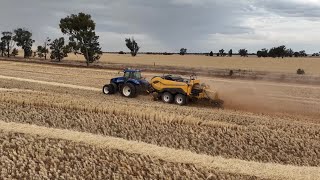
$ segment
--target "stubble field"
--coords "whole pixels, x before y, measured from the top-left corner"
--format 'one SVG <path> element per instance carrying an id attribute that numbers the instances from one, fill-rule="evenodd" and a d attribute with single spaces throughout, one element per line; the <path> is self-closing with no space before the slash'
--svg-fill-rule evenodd
<path id="1" fill-rule="evenodd" d="M 316 58 L 311 57 L 301 58 L 259 58 L 255 56 L 252 56 L 244 58 L 238 56 L 230 57 L 215 57 L 191 55 L 182 56 L 178 55 L 171 55 L 167 56 L 161 55 L 148 55 L 142 54 L 132 58 L 129 54 L 125 55 L 111 54 L 103 54 L 99 62 L 103 64 L 106 63 L 119 64 L 138 65 L 136 64 L 144 65 L 169 66 L 184 67 L 203 68 L 204 70 L 217 69 L 238 69 L 252 71 L 262 71 L 295 74 L 298 68 L 304 69 L 309 75 L 320 75 L 320 58 Z M 70 53 L 66 60 L 84 61 L 83 56 L 76 56 Z"/>
<path id="2" fill-rule="evenodd" d="M 201 79 L 219 91 L 226 104 L 225 109 L 216 109 L 198 104 L 185 107 L 154 102 L 147 96 L 140 96 L 136 99 L 125 99 L 119 95 L 109 96 L 102 95 L 101 88 L 111 77 L 118 76 L 117 71 L 99 70 L 8 62 L 1 62 L 0 67 L 0 141 L 1 164 L 5 164 L 1 178 L 52 178 L 63 177 L 73 179 L 93 177 L 97 178 L 136 179 L 143 177 L 154 179 L 180 178 L 201 179 L 319 179 L 320 173 L 320 105 L 320 87 L 307 85 L 229 80 L 202 77 Z M 152 77 L 154 73 L 146 73 L 146 78 Z M 131 148 L 124 148 L 126 144 Z M 90 141 L 91 138 L 98 141 Z"/>
<path id="3" fill-rule="evenodd" d="M 280 73 L 295 74 L 298 68 L 303 69 L 309 75 L 320 75 L 320 57 L 314 57 L 282 58 L 259 58 L 255 56 L 251 56 L 243 58 L 237 55 L 230 57 L 221 57 L 213 56 L 213 57 L 201 55 L 188 55 L 184 56 L 176 55 L 154 55 L 140 54 L 135 57 L 131 57 L 130 53 L 124 55 L 116 54 L 104 53 L 101 57 L 98 64 L 102 65 L 105 64 L 117 64 L 131 66 L 129 65 L 134 65 L 161 66 L 159 67 L 168 66 L 180 68 L 182 67 L 193 68 L 200 68 L 204 70 L 221 69 L 225 69 L 253 71 L 271 72 Z M 83 56 L 70 53 L 65 60 L 70 61 L 74 61 L 83 63 L 85 59 Z M 19 52 L 18 57 L 23 57 L 23 52 Z"/>

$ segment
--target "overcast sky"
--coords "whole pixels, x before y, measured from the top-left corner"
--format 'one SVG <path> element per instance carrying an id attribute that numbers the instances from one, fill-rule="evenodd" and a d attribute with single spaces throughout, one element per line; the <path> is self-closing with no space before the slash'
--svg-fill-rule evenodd
<path id="1" fill-rule="evenodd" d="M 62 36 L 59 26 L 59 20 L 72 13 L 84 12 L 91 14 L 96 24 L 96 30 L 99 37 L 103 51 L 115 51 L 126 50 L 124 41 L 125 37 L 134 37 L 141 47 L 141 51 L 161 51 L 176 52 L 183 47 L 187 48 L 189 52 L 207 52 L 212 50 L 216 52 L 222 48 L 226 50 L 232 49 L 247 48 L 250 52 L 254 52 L 261 48 L 275 46 L 284 44 L 296 50 L 304 49 L 309 53 L 320 52 L 320 0 L 0 0 L 0 31 L 7 31 L 19 27 L 24 27 L 31 30 L 37 43 L 42 42 L 47 36 L 54 38 Z"/>

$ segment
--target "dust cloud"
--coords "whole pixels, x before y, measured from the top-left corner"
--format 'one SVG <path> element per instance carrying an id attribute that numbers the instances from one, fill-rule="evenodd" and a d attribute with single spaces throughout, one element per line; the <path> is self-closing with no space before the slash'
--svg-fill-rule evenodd
<path id="1" fill-rule="evenodd" d="M 209 80 L 205 82 L 213 91 L 217 91 L 220 99 L 224 100 L 224 108 L 227 109 L 238 110 L 258 113 L 279 114 L 284 114 L 308 116 L 320 118 L 320 99 L 311 99 L 300 97 L 301 98 L 288 96 L 285 91 L 281 92 L 281 88 L 267 85 L 259 84 L 255 83 L 255 81 L 249 81 L 245 83 L 240 83 L 229 81 L 222 81 L 214 82 L 214 80 Z"/>

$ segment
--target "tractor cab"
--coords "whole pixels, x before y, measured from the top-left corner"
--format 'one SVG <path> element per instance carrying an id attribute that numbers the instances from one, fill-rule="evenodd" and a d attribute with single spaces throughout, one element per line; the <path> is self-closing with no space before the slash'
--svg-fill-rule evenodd
<path id="1" fill-rule="evenodd" d="M 139 70 L 135 70 L 127 69 L 123 71 L 124 73 L 124 78 L 129 79 L 138 79 L 136 80 L 142 79 L 141 71 Z"/>

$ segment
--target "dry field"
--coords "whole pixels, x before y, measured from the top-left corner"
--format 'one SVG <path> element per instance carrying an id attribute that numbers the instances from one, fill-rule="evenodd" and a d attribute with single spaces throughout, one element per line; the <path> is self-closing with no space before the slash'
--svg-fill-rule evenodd
<path id="1" fill-rule="evenodd" d="M 238 56 L 231 57 L 210 57 L 206 56 L 186 55 L 187 56 L 173 55 L 168 56 L 160 55 L 139 55 L 136 57 L 132 57 L 129 55 L 107 54 L 103 54 L 99 63 L 130 64 L 139 65 L 155 65 L 166 66 L 189 67 L 196 67 L 206 69 L 236 69 L 256 71 L 278 72 L 285 73 L 296 73 L 297 69 L 301 68 L 305 70 L 309 75 L 320 75 L 320 58 L 313 58 L 309 57 L 305 58 L 286 58 L 282 59 L 274 58 L 262 58 L 252 57 L 242 58 Z M 83 56 L 75 56 L 74 54 L 70 54 L 67 60 L 71 60 L 84 61 Z"/>
<path id="2" fill-rule="evenodd" d="M 1 178 L 20 178 L 86 179 L 93 177 L 99 179 L 140 179 L 144 176 L 148 179 L 313 179 L 320 179 L 320 87 L 294 84 L 229 80 L 201 77 L 206 83 L 218 89 L 226 103 L 226 109 L 215 109 L 197 104 L 185 107 L 154 102 L 147 96 L 140 96 L 136 99 L 125 99 L 119 95 L 106 96 L 101 93 L 101 87 L 112 77 L 118 75 L 116 71 L 99 70 L 8 62 L 0 62 L 0 163 L 2 167 Z M 147 79 L 155 74 L 149 73 Z"/>
<path id="3" fill-rule="evenodd" d="M 151 55 L 141 54 L 136 57 L 132 57 L 128 54 L 124 55 L 104 53 L 100 59 L 99 63 L 104 64 L 125 64 L 130 66 L 130 64 L 137 65 L 154 65 L 165 66 L 188 67 L 194 67 L 206 69 L 237 69 L 253 71 L 279 72 L 282 73 L 291 73 L 296 74 L 297 69 L 301 68 L 305 70 L 309 75 L 320 75 L 320 58 L 315 57 L 297 58 L 286 58 L 282 59 L 276 58 L 260 58 L 253 56 L 242 58 L 238 56 L 231 57 L 210 57 L 202 55 L 201 56 L 193 55 L 179 56 L 181 55 L 171 55 L 167 56 L 163 55 Z M 84 57 L 80 55 L 75 55 L 72 53 L 64 60 L 71 60 L 84 62 Z M 23 57 L 23 52 L 19 52 L 19 57 Z"/>

